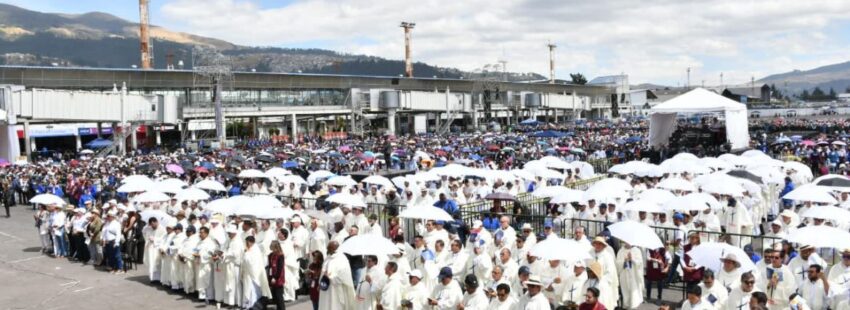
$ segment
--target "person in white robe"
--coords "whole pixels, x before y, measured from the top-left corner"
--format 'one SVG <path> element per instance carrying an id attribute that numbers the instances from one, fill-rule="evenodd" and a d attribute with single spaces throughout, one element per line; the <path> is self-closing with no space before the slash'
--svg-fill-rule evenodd
<path id="1" fill-rule="evenodd" d="M 585 291 L 581 291 L 587 278 L 587 274 L 584 262 L 580 261 L 573 264 L 573 273 L 565 279 L 564 282 L 560 299 L 558 303 L 560 305 L 580 304 L 584 298 Z"/>
<path id="2" fill-rule="evenodd" d="M 469 266 L 466 273 L 467 275 L 471 274 L 481 279 L 485 279 L 489 276 L 492 271 L 493 266 L 492 259 L 486 251 L 483 243 L 478 243 L 473 249 L 473 254 L 475 255 L 471 260 Z"/>
<path id="3" fill-rule="evenodd" d="M 759 274 L 761 278 L 757 281 L 757 285 L 758 289 L 766 293 L 768 298 L 768 308 L 773 310 L 784 309 L 788 309 L 789 305 L 789 298 L 797 289 L 795 276 L 788 267 L 782 264 L 781 256 L 775 251 L 770 258 L 765 257 L 770 263 L 765 270 L 760 270 Z"/>
<path id="4" fill-rule="evenodd" d="M 213 240 L 217 246 L 217 248 L 210 263 L 211 266 L 212 280 L 211 292 L 207 292 L 208 298 L 217 302 L 217 306 L 219 306 L 226 300 L 226 279 L 224 258 L 223 253 L 226 248 L 226 244 L 228 241 L 228 236 L 223 225 L 224 217 L 218 214 L 213 217 L 210 223 L 210 233 L 209 238 Z"/>
<path id="5" fill-rule="evenodd" d="M 324 282 L 327 288 L 320 291 L 319 296 L 319 309 L 339 310 L 344 309 L 355 309 L 356 304 L 353 283 L 351 282 L 352 276 L 349 262 L 346 256 L 337 251 L 339 244 L 335 241 L 331 241 L 328 245 L 327 250 L 328 256 L 322 268 L 322 280 L 319 282 Z"/>
<path id="6" fill-rule="evenodd" d="M 243 309 L 252 309 L 262 297 L 271 297 L 270 288 L 268 284 L 268 278 L 265 271 L 266 261 L 259 248 L 253 236 L 249 236 L 245 238 L 245 252 L 242 260 L 241 271 L 240 270 L 242 293 L 241 299 Z"/>
<path id="7" fill-rule="evenodd" d="M 795 256 L 788 264 L 790 271 L 795 275 L 795 280 L 799 283 L 807 279 L 808 275 L 809 266 L 815 264 L 822 266 L 827 266 L 826 261 L 817 253 L 815 248 L 809 245 L 805 245 L 799 248 L 799 255 Z M 809 303 L 810 307 L 811 303 Z"/>
<path id="8" fill-rule="evenodd" d="M 219 245 L 209 234 L 209 227 L 201 227 L 198 233 L 200 240 L 197 246 L 197 251 L 193 254 L 196 268 L 196 288 L 198 292 L 198 298 L 206 302 L 215 295 L 213 283 L 213 270 L 214 258 L 219 250 Z"/>
<path id="9" fill-rule="evenodd" d="M 833 295 L 830 306 L 833 308 L 837 308 L 841 303 L 850 300 L 850 249 L 842 251 L 841 261 L 830 268 L 828 275 L 828 281 L 831 285 L 831 291 L 836 292 Z"/>
<path id="10" fill-rule="evenodd" d="M 177 224 L 174 229 L 174 236 L 170 243 L 166 245 L 166 256 L 170 257 L 171 266 L 170 283 L 170 288 L 173 290 L 178 290 L 183 288 L 183 270 L 185 265 L 181 259 L 180 252 L 183 247 L 183 245 L 186 241 L 187 237 L 183 230 L 183 225 Z"/>
<path id="11" fill-rule="evenodd" d="M 388 262 L 384 268 L 385 282 L 381 285 L 379 294 L 380 298 L 379 304 L 377 305 L 377 309 L 384 310 L 401 309 L 402 302 L 404 291 L 404 285 L 402 279 L 401 280 L 402 275 L 398 273 L 398 268 L 397 264 L 393 262 Z"/>
<path id="12" fill-rule="evenodd" d="M 463 297 L 462 302 L 458 309 L 463 310 L 485 310 L 489 304 L 489 299 L 484 291 L 479 286 L 478 279 L 473 275 L 467 275 L 465 279 L 465 285 L 466 291 Z"/>
<path id="13" fill-rule="evenodd" d="M 402 298 L 402 302 L 406 309 L 417 310 L 427 309 L 428 300 L 431 291 L 422 284 L 423 275 L 421 271 L 417 270 L 412 270 L 407 273 L 409 284 L 403 289 Z"/>
<path id="14" fill-rule="evenodd" d="M 379 265 L 378 258 L 370 255 L 365 257 L 366 265 L 366 269 L 362 278 L 357 280 L 355 293 L 357 304 L 357 309 L 367 310 L 374 309 L 380 302 L 379 295 L 381 291 L 381 287 L 386 280 L 386 272 L 383 267 L 384 266 Z M 396 264 L 395 270 L 398 269 Z"/>
<path id="15" fill-rule="evenodd" d="M 492 298 L 487 308 L 493 310 L 510 310 L 517 309 L 517 299 L 513 295 L 511 291 L 510 285 L 506 284 L 499 284 L 496 288 L 496 297 Z"/>
<path id="16" fill-rule="evenodd" d="M 233 306 L 241 306 L 241 266 L 244 253 L 244 243 L 243 239 L 239 238 L 239 233 L 238 229 L 234 224 L 227 227 L 228 240 L 223 253 L 223 259 L 225 278 L 224 292 L 225 298 L 223 302 L 228 305 Z"/>
<path id="17" fill-rule="evenodd" d="M 731 310 L 750 309 L 750 301 L 752 293 L 755 292 L 760 291 L 755 285 L 756 280 L 752 273 L 746 272 L 739 277 L 739 281 L 740 285 L 734 288 L 730 291 L 726 302 L 722 310 Z"/>
<path id="18" fill-rule="evenodd" d="M 542 272 L 538 274 L 543 284 L 543 294 L 551 304 L 558 304 L 563 290 L 563 283 L 570 274 L 560 260 L 549 260 L 548 265 Z"/>
<path id="19" fill-rule="evenodd" d="M 607 243 L 604 237 L 598 236 L 592 240 L 592 244 L 591 257 L 595 260 L 600 263 L 602 272 L 599 279 L 606 281 L 608 286 L 614 288 L 619 287 L 619 278 L 617 275 L 616 258 L 614 252 Z M 614 300 L 619 300 L 619 293 L 617 290 L 613 290 Z M 606 298 L 599 297 L 600 299 L 606 307 L 611 307 L 604 302 Z M 606 295 L 606 290 L 599 289 L 602 295 Z"/>
<path id="20" fill-rule="evenodd" d="M 682 310 L 712 310 L 714 309 L 712 305 L 707 303 L 701 299 L 702 292 L 701 287 L 697 286 L 690 288 L 687 292 L 687 297 L 685 301 L 683 301 Z"/>
<path id="21" fill-rule="evenodd" d="M 526 283 L 528 288 L 527 301 L 525 301 L 522 309 L 529 310 L 550 310 L 551 308 L 548 300 L 542 292 L 543 286 L 539 277 L 532 275 Z"/>
<path id="22" fill-rule="evenodd" d="M 148 224 L 142 229 L 142 233 L 145 240 L 144 263 L 148 268 L 148 272 L 149 280 L 152 282 L 160 281 L 162 268 L 161 253 L 159 249 L 167 234 L 166 229 L 161 225 L 156 217 L 152 217 L 148 220 Z"/>
<path id="23" fill-rule="evenodd" d="M 300 283 L 300 279 L 299 272 L 300 266 L 295 254 L 289 254 L 292 253 L 296 253 L 293 242 L 292 243 L 290 231 L 285 228 L 281 228 L 278 233 L 277 240 L 280 244 L 284 254 L 285 270 L 285 274 L 284 292 L 283 297 L 286 302 L 292 301 L 296 299 L 296 291 Z"/>
<path id="24" fill-rule="evenodd" d="M 707 304 L 712 306 L 712 309 L 723 309 L 724 306 L 728 297 L 728 292 L 726 288 L 715 281 L 715 275 L 713 271 L 709 269 L 704 270 L 702 282 L 699 285 L 702 294 L 701 299 Z"/>
<path id="25" fill-rule="evenodd" d="M 427 303 L 432 309 L 447 310 L 452 310 L 457 309 L 457 306 L 462 304 L 463 298 L 463 292 L 458 282 L 453 278 L 452 269 L 448 267 L 444 267 L 440 272 L 438 276 L 439 281 L 431 293 Z"/>
<path id="26" fill-rule="evenodd" d="M 166 225 L 166 236 L 164 237 L 157 250 L 160 254 L 161 265 L 160 278 L 160 282 L 163 286 L 170 287 L 172 280 L 172 270 L 173 262 L 172 264 L 173 257 L 168 254 L 168 250 L 169 246 L 174 239 L 175 235 L 174 228 L 176 221 L 172 221 Z"/>
<path id="27" fill-rule="evenodd" d="M 597 261 L 591 260 L 587 265 L 587 279 L 582 287 L 581 292 L 586 292 L 590 288 L 595 288 L 599 290 L 600 294 L 598 301 L 607 308 L 613 309 L 617 304 L 617 299 L 615 293 L 616 289 L 610 286 L 609 282 L 602 278 L 604 270 L 601 264 Z"/>
<path id="28" fill-rule="evenodd" d="M 200 242 L 200 239 L 194 226 L 191 225 L 186 228 L 186 240 L 184 241 L 179 253 L 182 266 L 183 289 L 185 293 L 190 294 L 195 292 L 197 288 L 196 283 L 197 266 L 194 262 L 194 254 L 197 253 L 197 247 Z"/>
<path id="29" fill-rule="evenodd" d="M 447 267 L 451 269 L 452 273 L 455 277 L 456 280 L 461 280 L 465 276 L 466 272 L 466 265 L 470 260 L 469 256 L 469 252 L 464 250 L 463 249 L 459 240 L 453 240 L 451 243 L 451 251 L 449 260 L 451 263 Z"/>
<path id="30" fill-rule="evenodd" d="M 306 257 L 307 253 L 307 249 L 309 245 L 310 239 L 310 232 L 303 226 L 302 220 L 300 216 L 294 216 L 290 219 L 290 223 L 291 239 L 294 253 L 290 254 L 296 261 Z"/>
<path id="31" fill-rule="evenodd" d="M 797 292 L 805 299 L 808 306 L 812 309 L 827 309 L 829 301 L 829 294 L 830 288 L 829 283 L 821 265 L 817 264 L 813 264 L 808 267 L 806 280 L 798 281 L 798 287 Z"/>
<path id="32" fill-rule="evenodd" d="M 310 253 L 314 251 L 318 251 L 325 255 L 328 243 L 328 235 L 322 227 L 320 220 L 316 219 L 311 219 L 310 224 L 311 229 L 309 237 L 309 243 L 306 250 Z"/>
<path id="33" fill-rule="evenodd" d="M 718 271 L 716 275 L 716 281 L 723 286 L 729 291 L 740 285 L 740 280 L 742 272 L 740 268 L 740 264 L 737 257 L 732 253 L 728 253 L 721 259 L 723 264 L 721 270 Z"/>
<path id="34" fill-rule="evenodd" d="M 634 309 L 640 306 L 643 302 L 643 294 L 645 290 L 644 285 L 644 276 L 645 270 L 644 265 L 644 261 L 641 250 L 625 242 L 617 255 L 617 267 L 619 278 L 620 287 L 623 293 L 622 299 L 623 299 L 622 307 L 626 309 Z"/>

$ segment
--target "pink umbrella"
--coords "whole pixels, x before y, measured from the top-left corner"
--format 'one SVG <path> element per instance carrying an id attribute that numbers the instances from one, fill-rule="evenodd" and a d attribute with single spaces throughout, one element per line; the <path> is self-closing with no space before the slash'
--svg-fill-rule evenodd
<path id="1" fill-rule="evenodd" d="M 339 152 L 350 152 L 351 150 L 350 146 L 346 145 L 342 145 L 344 146 L 340 146 L 338 149 Z"/>
<path id="2" fill-rule="evenodd" d="M 802 143 L 801 144 L 805 146 L 814 146 L 815 144 L 815 142 L 811 140 L 804 140 L 800 142 Z"/>
<path id="3" fill-rule="evenodd" d="M 166 170 L 173 173 L 181 175 L 185 173 L 184 172 L 183 168 L 176 164 L 169 164 L 166 166 Z"/>

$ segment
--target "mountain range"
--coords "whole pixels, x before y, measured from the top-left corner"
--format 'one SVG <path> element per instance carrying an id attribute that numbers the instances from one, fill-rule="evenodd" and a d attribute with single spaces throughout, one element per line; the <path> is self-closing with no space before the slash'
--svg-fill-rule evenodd
<path id="1" fill-rule="evenodd" d="M 784 73 L 771 75 L 758 80 L 758 83 L 772 84 L 784 92 L 796 94 L 805 90 L 812 91 L 816 86 L 826 92 L 830 89 L 834 89 L 838 93 L 846 92 L 850 87 L 850 61 L 846 62 L 824 66 L 808 70 L 795 70 Z"/>
<path id="2" fill-rule="evenodd" d="M 68 66 L 126 68 L 139 64 L 139 24 L 106 13 L 96 12 L 81 14 L 42 13 L 6 4 L 0 4 L 0 64 L 39 66 Z M 355 55 L 320 49 L 307 49 L 243 46 L 217 39 L 179 32 L 151 25 L 151 43 L 153 47 L 154 68 L 165 69 L 170 62 L 175 68 L 192 69 L 193 49 L 197 47 L 212 49 L 230 57 L 234 71 L 283 72 L 293 72 L 387 76 L 395 76 L 404 73 L 404 61 L 364 55 Z M 455 68 L 441 67 L 419 62 L 414 62 L 414 75 L 418 77 L 469 78 L 494 75 L 494 71 L 465 72 Z M 533 73 L 507 73 L 508 79 L 515 81 L 544 80 L 544 76 Z"/>

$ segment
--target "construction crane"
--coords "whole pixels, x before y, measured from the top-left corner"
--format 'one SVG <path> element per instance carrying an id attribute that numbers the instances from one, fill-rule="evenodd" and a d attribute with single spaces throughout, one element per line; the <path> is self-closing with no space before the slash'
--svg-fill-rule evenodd
<path id="1" fill-rule="evenodd" d="M 150 43 L 149 28 L 149 0 L 139 0 L 140 20 L 139 24 L 140 26 L 140 30 L 139 37 L 140 41 L 141 63 L 141 69 L 152 69 L 152 47 Z"/>

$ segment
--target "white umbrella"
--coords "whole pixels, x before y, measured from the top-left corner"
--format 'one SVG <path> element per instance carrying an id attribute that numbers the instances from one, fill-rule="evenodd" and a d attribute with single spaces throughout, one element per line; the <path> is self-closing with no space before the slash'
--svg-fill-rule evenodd
<path id="1" fill-rule="evenodd" d="M 617 200 L 624 200 L 630 196 L 627 192 L 614 190 L 614 191 L 607 189 L 603 187 L 598 187 L 594 186 L 584 192 L 583 197 L 582 197 L 584 201 L 594 200 L 598 203 L 617 203 Z"/>
<path id="2" fill-rule="evenodd" d="M 284 176 L 280 176 L 276 177 L 276 180 L 281 183 L 288 184 L 297 184 L 295 185 L 307 184 L 307 181 L 302 178 L 301 176 L 295 175 L 282 175 Z"/>
<path id="3" fill-rule="evenodd" d="M 194 185 L 194 187 L 197 188 L 205 190 L 221 192 L 226 192 L 227 190 L 224 186 L 224 185 L 217 181 L 213 180 L 203 180 Z"/>
<path id="4" fill-rule="evenodd" d="M 156 182 L 156 189 L 162 192 L 166 193 L 175 194 L 188 185 L 183 181 L 179 179 L 175 178 L 170 178 Z"/>
<path id="5" fill-rule="evenodd" d="M 429 206 L 418 206 L 407 208 L 400 213 L 399 217 L 403 218 L 418 219 L 428 220 L 449 221 L 453 221 L 452 216 L 442 209 L 437 207 Z"/>
<path id="6" fill-rule="evenodd" d="M 838 207 L 832 206 L 813 206 L 801 214 L 801 217 L 808 218 L 813 218 L 827 220 L 833 220 L 842 223 L 850 222 L 850 211 Z"/>
<path id="7" fill-rule="evenodd" d="M 636 160 L 621 164 L 615 165 L 610 168 L 608 172 L 620 174 L 622 175 L 633 174 L 639 171 L 650 169 L 654 167 L 654 165 L 642 161 Z"/>
<path id="8" fill-rule="evenodd" d="M 574 161 L 570 163 L 574 168 L 578 168 L 579 170 L 579 177 L 584 179 L 594 177 L 595 173 L 593 166 L 589 163 L 581 161 Z"/>
<path id="9" fill-rule="evenodd" d="M 532 196 L 540 198 L 552 198 L 561 194 L 567 193 L 571 192 L 569 188 L 562 186 L 546 186 L 535 189 L 532 193 Z"/>
<path id="10" fill-rule="evenodd" d="M 655 187 L 664 189 L 673 190 L 692 192 L 696 192 L 696 187 L 689 181 L 684 179 L 678 178 L 667 178 L 658 183 Z"/>
<path id="11" fill-rule="evenodd" d="M 168 224 L 164 222 L 164 221 L 170 217 L 168 214 L 161 210 L 145 210 L 140 213 L 140 215 L 144 223 L 148 223 L 149 219 L 152 218 L 157 218 L 158 222 L 162 225 Z"/>
<path id="12" fill-rule="evenodd" d="M 786 171 L 792 169 L 796 171 L 802 177 L 804 182 L 807 182 L 813 179 L 813 175 L 810 167 L 803 163 L 795 161 L 787 161 L 782 164 L 782 166 Z"/>
<path id="13" fill-rule="evenodd" d="M 283 207 L 283 203 L 274 196 L 266 195 L 258 195 L 251 197 L 253 203 L 258 206 L 266 207 L 279 208 Z"/>
<path id="14" fill-rule="evenodd" d="M 266 175 L 271 178 L 288 175 L 292 174 L 290 170 L 284 169 L 280 167 L 273 167 L 265 172 L 265 176 Z"/>
<path id="15" fill-rule="evenodd" d="M 695 155 L 691 153 L 683 152 L 679 153 L 672 157 L 672 159 L 686 161 L 696 161 L 700 159 Z"/>
<path id="16" fill-rule="evenodd" d="M 233 202 L 228 199 L 218 199 L 212 201 L 208 203 L 204 206 L 204 211 L 208 211 L 212 214 L 220 213 L 226 216 L 229 216 L 234 214 Z"/>
<path id="17" fill-rule="evenodd" d="M 335 222 L 334 217 L 323 211 L 315 210 L 307 210 L 303 213 L 310 217 L 321 221 L 325 223 L 333 223 Z"/>
<path id="18" fill-rule="evenodd" d="M 326 200 L 326 202 L 334 203 L 342 205 L 346 205 L 352 207 L 366 207 L 366 205 L 362 198 L 358 196 L 348 193 L 342 192 L 329 196 Z"/>
<path id="19" fill-rule="evenodd" d="M 45 205 L 53 205 L 62 206 L 66 204 L 63 198 L 52 194 L 47 193 L 45 194 L 40 194 L 35 196 L 28 201 L 31 203 Z"/>
<path id="20" fill-rule="evenodd" d="M 680 173 L 703 174 L 711 172 L 707 167 L 700 165 L 697 161 L 693 160 L 686 160 L 675 158 L 671 158 L 661 163 L 660 166 L 665 172 L 670 173 Z"/>
<path id="21" fill-rule="evenodd" d="M 413 176 L 413 180 L 417 182 L 421 182 L 423 183 L 433 181 L 438 181 L 442 179 L 439 175 L 429 172 L 421 172 L 414 175 Z"/>
<path id="22" fill-rule="evenodd" d="M 661 205 L 677 197 L 669 191 L 662 189 L 657 189 L 653 188 L 655 189 L 650 189 L 643 192 L 638 195 L 638 200 L 648 201 L 656 204 Z"/>
<path id="23" fill-rule="evenodd" d="M 589 253 L 590 248 L 577 242 L 577 241 L 555 237 L 550 237 L 532 247 L 529 253 L 544 260 L 559 260 L 568 265 L 573 263 L 591 258 Z"/>
<path id="24" fill-rule="evenodd" d="M 121 182 L 122 184 L 138 182 L 153 183 L 153 181 L 148 177 L 144 175 L 131 175 L 122 179 Z"/>
<path id="25" fill-rule="evenodd" d="M 693 197 L 681 196 L 682 197 L 677 197 L 663 204 L 663 209 L 666 211 L 682 211 L 686 212 L 691 211 L 703 211 L 709 208 L 709 205 L 702 201 L 698 199 L 694 199 Z"/>
<path id="26" fill-rule="evenodd" d="M 791 231 L 785 238 L 785 240 L 804 245 L 809 245 L 820 248 L 832 248 L 842 250 L 850 248 L 850 233 L 845 230 L 823 225 L 817 226 L 807 226 Z"/>
<path id="27" fill-rule="evenodd" d="M 268 176 L 263 172 L 259 170 L 253 169 L 248 169 L 240 172 L 237 177 L 240 178 L 268 178 Z"/>
<path id="28" fill-rule="evenodd" d="M 712 168 L 716 170 L 731 170 L 735 166 L 728 162 L 718 158 L 712 157 L 706 157 L 699 160 L 698 163 L 706 167 Z"/>
<path id="29" fill-rule="evenodd" d="M 664 246 L 660 239 L 654 230 L 645 224 L 630 220 L 625 220 L 627 221 L 618 222 L 609 226 L 608 228 L 612 236 L 634 246 L 642 247 L 648 249 L 656 249 Z"/>
<path id="30" fill-rule="evenodd" d="M 147 191 L 134 197 L 134 201 L 138 203 L 149 203 L 169 201 L 171 199 L 169 196 L 162 192 L 154 190 L 150 190 L 152 191 Z"/>
<path id="31" fill-rule="evenodd" d="M 634 200 L 626 203 L 620 210 L 623 211 L 634 211 L 638 212 L 659 213 L 663 213 L 664 211 L 658 204 L 647 201 L 638 200 Z"/>
<path id="32" fill-rule="evenodd" d="M 145 177 L 145 179 L 137 178 L 123 184 L 117 189 L 117 191 L 123 193 L 140 192 L 144 192 L 151 189 L 156 188 L 156 183 Z"/>
<path id="33" fill-rule="evenodd" d="M 374 175 L 364 178 L 362 182 L 367 184 L 378 185 L 386 189 L 390 189 L 395 188 L 395 186 L 391 180 L 385 177 L 378 175 Z"/>
<path id="34" fill-rule="evenodd" d="M 611 191 L 618 191 L 629 192 L 633 189 L 631 185 L 626 181 L 618 178 L 608 178 L 599 181 L 593 184 L 593 186 L 589 189 L 596 188 L 606 188 Z"/>
<path id="35" fill-rule="evenodd" d="M 734 196 L 738 197 L 742 196 L 744 191 L 743 187 L 739 183 L 725 182 L 712 182 L 702 187 L 702 191 L 709 193 L 723 195 Z"/>
<path id="36" fill-rule="evenodd" d="M 290 218 L 296 213 L 290 208 L 263 208 L 263 213 L 257 217 L 263 219 L 275 219 L 273 220 L 281 219 L 285 220 Z"/>
<path id="37" fill-rule="evenodd" d="M 345 187 L 354 186 L 358 183 L 349 176 L 335 176 L 326 180 L 324 183 L 331 186 L 336 186 Z"/>
<path id="38" fill-rule="evenodd" d="M 94 154 L 94 151 L 89 149 L 85 149 L 79 152 L 81 154 L 86 154 L 86 155 L 90 154 Z"/>
<path id="39" fill-rule="evenodd" d="M 391 241 L 378 234 L 370 233 L 368 234 L 360 234 L 349 238 L 340 245 L 339 250 L 347 254 L 356 256 L 365 255 L 374 255 L 380 257 L 384 257 L 388 255 L 394 255 L 399 253 L 399 248 Z"/>
<path id="40" fill-rule="evenodd" d="M 175 196 L 176 199 L 182 201 L 195 201 L 206 200 L 210 198 L 209 194 L 202 190 L 197 188 L 189 188 L 179 191 Z"/>
<path id="41" fill-rule="evenodd" d="M 514 169 L 510 171 L 510 172 L 517 177 L 521 178 L 528 181 L 533 181 L 535 178 L 533 174 L 527 171 L 519 169 Z"/>
<path id="42" fill-rule="evenodd" d="M 733 254 L 741 266 L 740 268 L 741 272 L 747 272 L 755 269 L 754 263 L 750 260 L 748 255 L 740 248 L 725 243 L 710 242 L 694 247 L 689 253 L 689 255 L 695 264 L 705 267 L 719 273 L 722 268 L 722 263 L 721 259 L 725 257 L 729 253 Z"/>
<path id="43" fill-rule="evenodd" d="M 826 188 L 810 184 L 805 184 L 797 188 L 786 194 L 781 198 L 790 200 L 808 202 L 832 204 L 836 204 L 837 200 L 830 194 L 828 189 Z"/>
<path id="44" fill-rule="evenodd" d="M 306 180 L 309 185 L 314 185 L 318 180 L 328 178 L 334 176 L 335 176 L 335 174 L 329 171 L 325 170 L 319 170 L 314 172 L 313 172 L 309 175 L 308 176 L 307 180 Z"/>
<path id="45" fill-rule="evenodd" d="M 573 202 L 585 203 L 584 196 L 584 192 L 579 190 L 569 189 L 553 197 L 549 201 L 549 203 L 554 204 L 572 203 Z"/>
<path id="46" fill-rule="evenodd" d="M 270 206 L 245 205 L 240 205 L 234 208 L 234 213 L 239 216 L 248 216 L 258 218 L 263 218 L 267 214 L 272 213 L 274 208 Z"/>

